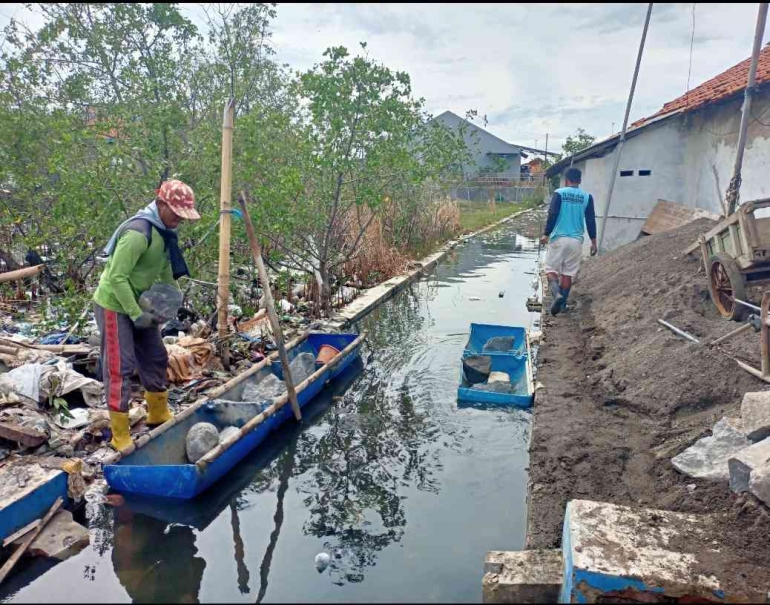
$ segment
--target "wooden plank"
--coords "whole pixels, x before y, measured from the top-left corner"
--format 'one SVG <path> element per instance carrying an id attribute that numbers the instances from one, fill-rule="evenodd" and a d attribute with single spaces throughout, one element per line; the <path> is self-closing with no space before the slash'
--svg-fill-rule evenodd
<path id="1" fill-rule="evenodd" d="M 0 422 L 0 437 L 12 441 L 19 443 L 26 447 L 36 447 L 47 441 L 46 436 L 30 428 L 24 427 L 8 422 Z"/>
<path id="2" fill-rule="evenodd" d="M 730 240 L 731 248 L 733 256 L 737 258 L 742 255 L 742 248 L 740 240 L 738 233 L 738 225 L 729 225 Z"/>
<path id="3" fill-rule="evenodd" d="M 14 553 L 3 566 L 0 570 L 0 586 L 10 572 L 27 549 L 54 515 L 59 509 L 63 502 L 63 498 L 59 497 L 43 518 L 37 528 L 33 530 L 24 542 Z"/>
<path id="4" fill-rule="evenodd" d="M 18 530 L 6 538 L 3 542 L 3 548 L 6 548 L 10 544 L 25 536 L 28 533 L 38 527 L 41 521 L 40 519 L 36 519 L 27 525 Z"/>
<path id="5" fill-rule="evenodd" d="M 700 218 L 708 218 L 715 221 L 719 221 L 721 217 L 714 213 L 701 209 L 688 207 L 681 204 L 660 199 L 657 203 L 641 228 L 641 232 L 650 235 L 671 230 Z"/>

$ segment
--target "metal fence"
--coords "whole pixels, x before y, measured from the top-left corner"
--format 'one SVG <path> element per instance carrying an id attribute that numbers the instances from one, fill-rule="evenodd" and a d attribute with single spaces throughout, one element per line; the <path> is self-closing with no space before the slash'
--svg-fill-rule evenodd
<path id="1" fill-rule="evenodd" d="M 450 198 L 455 201 L 471 203 L 510 202 L 522 202 L 534 198 L 541 200 L 545 199 L 548 191 L 546 187 L 539 183 L 523 181 L 517 184 L 507 185 L 499 185 L 491 183 L 482 183 L 474 182 L 433 185 L 429 186 L 427 190 L 430 199 Z"/>

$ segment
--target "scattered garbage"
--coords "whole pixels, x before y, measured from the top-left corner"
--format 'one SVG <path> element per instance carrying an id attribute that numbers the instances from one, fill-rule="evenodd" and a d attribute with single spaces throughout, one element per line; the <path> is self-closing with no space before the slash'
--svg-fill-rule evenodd
<path id="1" fill-rule="evenodd" d="M 69 411 L 70 416 L 64 416 L 60 414 L 54 417 L 54 423 L 61 428 L 66 429 L 77 429 L 89 425 L 89 410 L 86 408 L 76 408 Z"/>
<path id="2" fill-rule="evenodd" d="M 186 454 L 188 459 L 191 463 L 195 463 L 219 443 L 219 432 L 213 424 L 204 422 L 194 424 L 186 435 Z"/>

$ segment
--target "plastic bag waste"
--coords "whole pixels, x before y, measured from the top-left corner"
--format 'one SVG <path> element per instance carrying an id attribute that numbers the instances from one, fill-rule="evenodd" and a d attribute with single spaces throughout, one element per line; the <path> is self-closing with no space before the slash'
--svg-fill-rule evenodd
<path id="1" fill-rule="evenodd" d="M 514 386 L 509 382 L 491 382 L 487 383 L 473 385 L 471 388 L 475 390 L 509 394 L 515 393 Z"/>

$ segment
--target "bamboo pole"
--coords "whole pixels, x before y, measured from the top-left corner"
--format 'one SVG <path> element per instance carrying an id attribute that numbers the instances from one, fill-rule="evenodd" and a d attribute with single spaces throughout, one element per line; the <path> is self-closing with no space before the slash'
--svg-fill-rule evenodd
<path id="1" fill-rule="evenodd" d="M 226 103 L 224 111 L 222 131 L 221 186 L 220 191 L 220 228 L 219 251 L 217 306 L 218 310 L 218 333 L 220 338 L 226 337 L 228 331 L 227 320 L 227 314 L 229 298 L 230 264 L 231 208 L 232 184 L 232 146 L 234 123 L 234 99 L 230 98 Z M 226 344 L 220 351 L 225 368 L 229 368 L 229 348 Z"/>
<path id="2" fill-rule="evenodd" d="M 87 345 L 52 345 L 30 344 L 24 343 L 3 338 L 0 338 L 0 341 L 13 348 L 18 349 L 23 348 L 39 350 L 62 354 L 86 354 L 91 352 L 92 348 Z"/>
<path id="3" fill-rule="evenodd" d="M 254 417 L 241 428 L 238 434 L 234 434 L 231 438 L 218 445 L 196 462 L 196 466 L 202 471 L 213 461 L 247 434 L 253 430 L 282 407 L 290 400 L 287 393 L 274 399 L 272 404 L 262 412 Z M 333 369 L 355 350 L 366 337 L 366 333 L 362 332 L 359 336 L 339 353 L 328 363 L 312 374 L 297 387 L 297 391 L 301 392 L 317 380 L 328 370 Z"/>
<path id="4" fill-rule="evenodd" d="M 755 30 L 755 35 L 751 60 L 746 88 L 744 94 L 744 99 L 734 168 L 732 177 L 725 196 L 725 202 L 728 208 L 728 214 L 732 214 L 737 207 L 741 182 L 741 172 L 749 122 L 753 97 L 756 91 L 756 74 L 759 55 L 761 49 L 769 3 L 760 3 Z"/>
<path id="5" fill-rule="evenodd" d="M 24 553 L 45 527 L 52 517 L 59 509 L 63 502 L 62 497 L 58 497 L 52 506 L 43 518 L 39 525 L 33 530 L 21 545 L 0 569 L 0 586 L 10 572 Z"/>
<path id="6" fill-rule="evenodd" d="M 130 446 L 114 454 L 109 458 L 105 459 L 104 464 L 112 464 L 136 451 L 181 422 L 190 416 L 204 404 L 223 395 L 223 394 L 257 373 L 278 357 L 278 353 L 276 350 L 263 360 L 225 383 L 208 392 L 170 420 L 158 426 L 148 433 L 133 441 Z M 306 340 L 310 333 L 306 332 L 287 344 L 287 350 L 294 348 Z"/>
<path id="7" fill-rule="evenodd" d="M 260 245 L 256 237 L 245 199 L 245 194 L 242 190 L 238 199 L 240 204 L 247 233 L 255 263 L 257 266 L 259 277 L 265 297 L 265 303 L 268 315 L 272 328 L 283 369 L 284 380 L 295 417 L 298 422 L 302 418 L 290 369 L 288 356 L 283 341 L 283 336 L 269 283 L 269 278 L 263 262 Z"/>
<path id="8" fill-rule="evenodd" d="M 35 276 L 42 272 L 45 267 L 44 263 L 31 267 L 27 267 L 17 270 L 0 273 L 0 283 L 4 283 L 12 281 L 15 281 Z"/>

